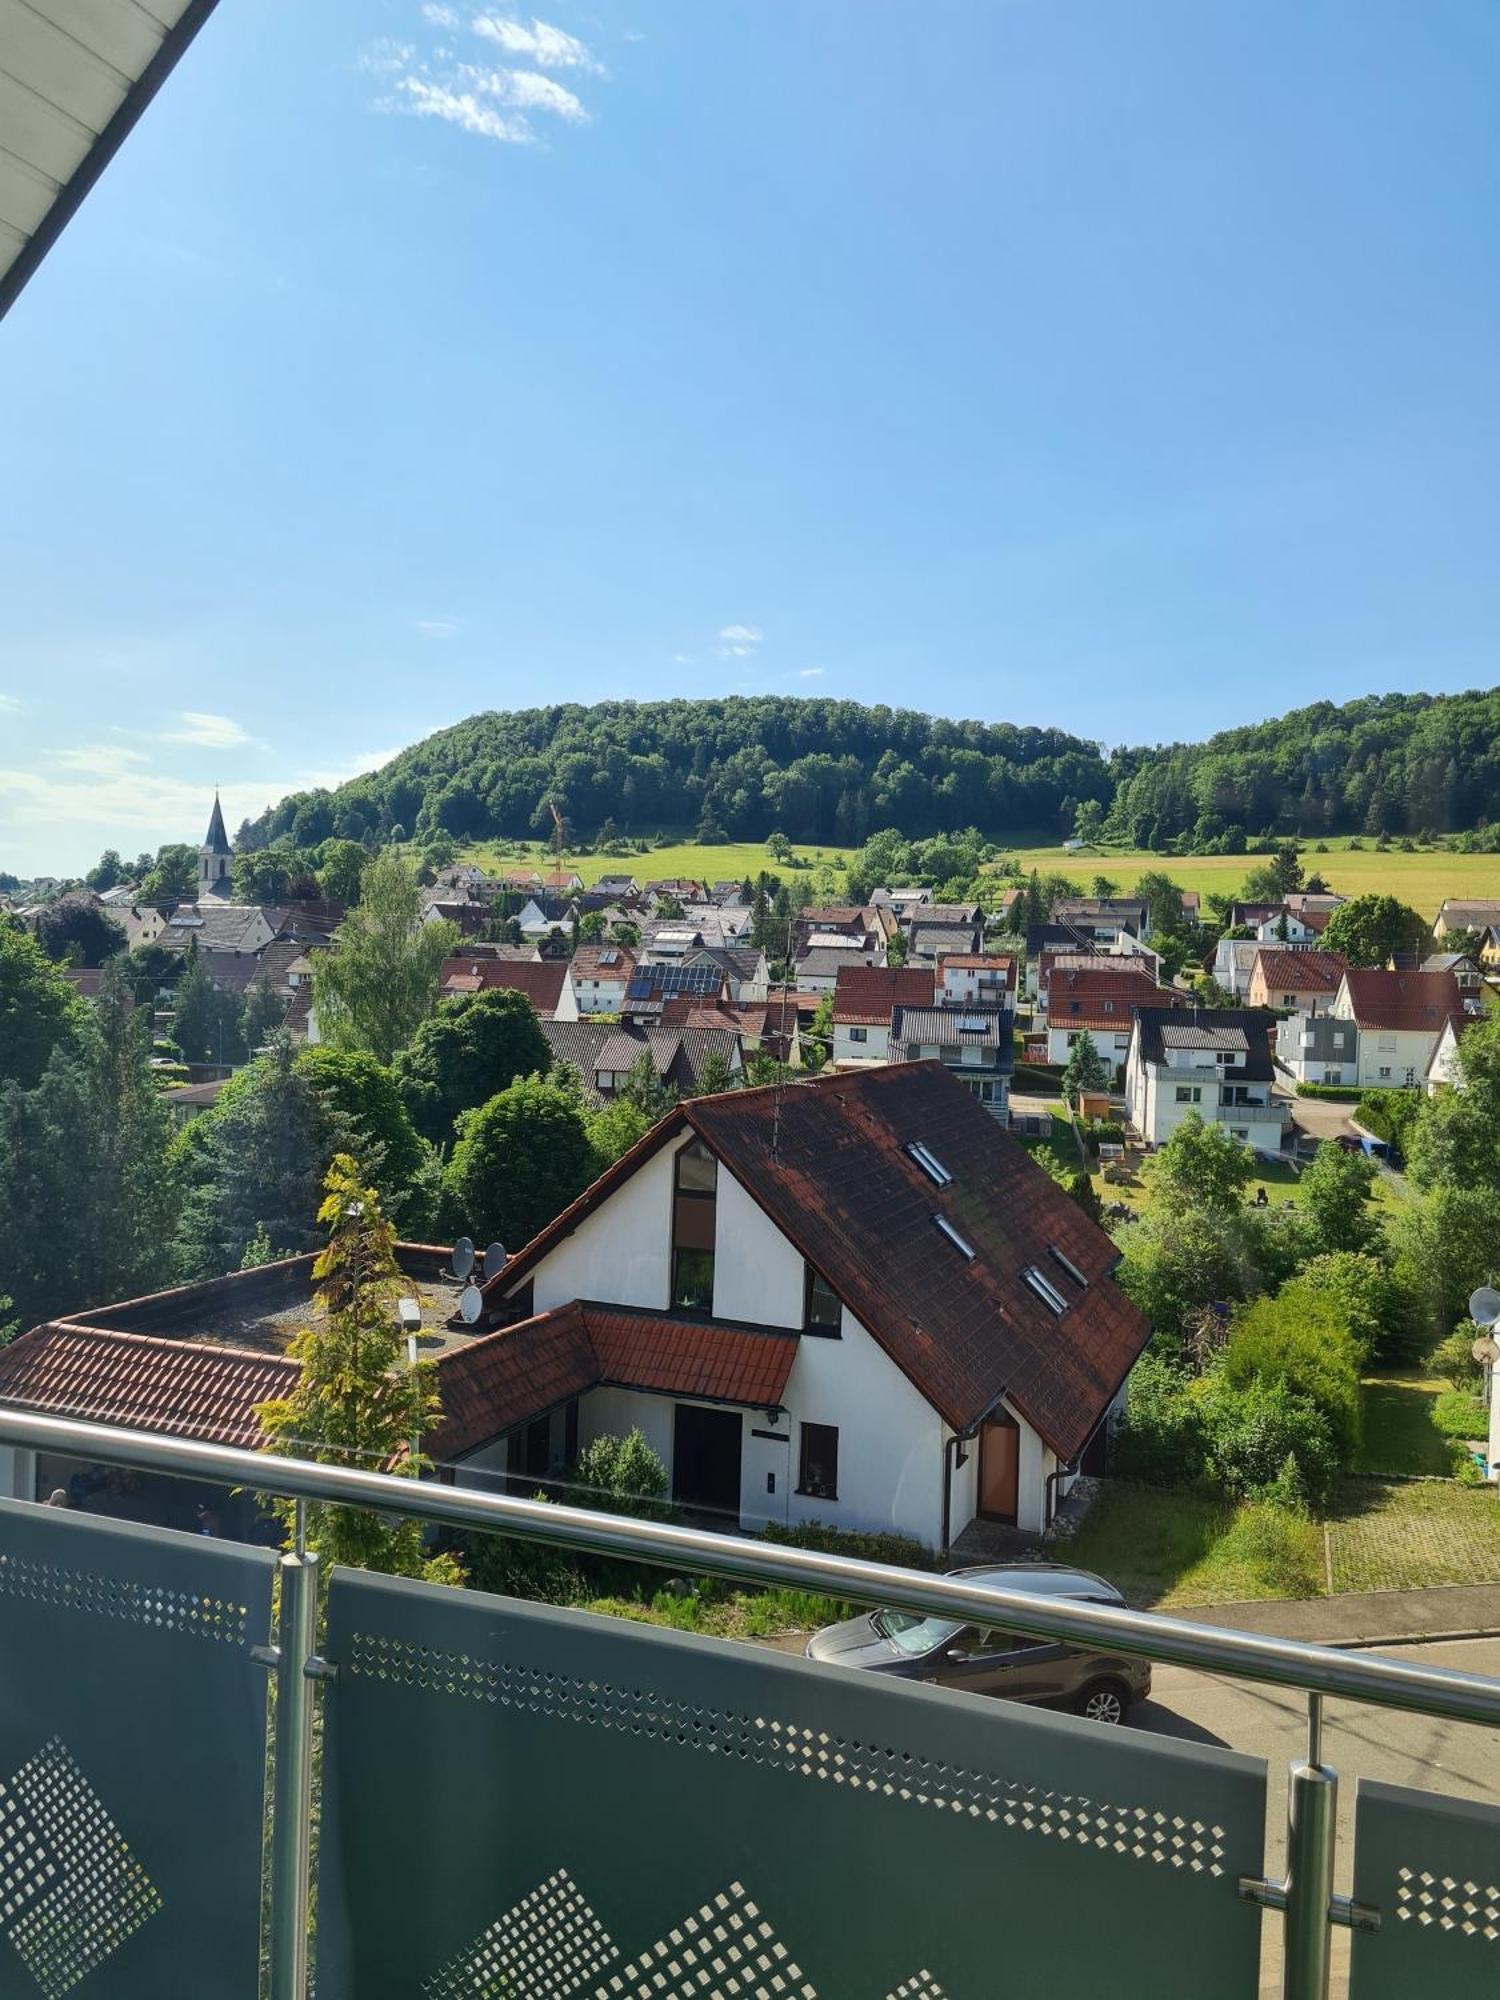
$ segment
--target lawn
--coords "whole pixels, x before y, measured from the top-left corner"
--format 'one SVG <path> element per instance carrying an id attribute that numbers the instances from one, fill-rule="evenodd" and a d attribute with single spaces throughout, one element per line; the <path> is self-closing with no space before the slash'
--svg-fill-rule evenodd
<path id="1" fill-rule="evenodd" d="M 1500 1581 L 1500 1499 L 1493 1488 L 1432 1479 L 1396 1482 L 1367 1478 L 1344 1481 L 1335 1509 L 1326 1525 L 1334 1592 L 1422 1588 L 1435 1585 Z"/>
<path id="2" fill-rule="evenodd" d="M 1500 855 L 1476 855 L 1441 852 L 1377 852 L 1367 842 L 1361 851 L 1348 852 L 1347 839 L 1330 838 L 1326 855 L 1303 845 L 1303 866 L 1308 873 L 1319 872 L 1335 892 L 1348 895 L 1372 892 L 1392 893 L 1430 919 L 1446 896 L 1500 897 Z M 1005 849 L 1024 871 L 1060 872 L 1087 888 L 1096 874 L 1107 875 L 1127 891 L 1145 870 L 1163 870 L 1185 889 L 1233 895 L 1258 859 L 1248 855 L 1191 857 L 1161 856 L 1146 851 L 1102 847 L 1071 855 L 1059 845 Z"/>
<path id="3" fill-rule="evenodd" d="M 839 847 L 795 846 L 796 869 L 774 859 L 762 843 L 729 843 L 711 846 L 688 842 L 622 855 L 592 850 L 568 851 L 559 865 L 545 846 L 534 844 L 479 843 L 463 850 L 460 858 L 499 872 L 511 869 L 536 869 L 544 873 L 560 865 L 577 873 L 587 886 L 605 874 L 630 874 L 640 881 L 678 877 L 712 881 L 755 877 L 762 869 L 789 878 L 807 873 L 815 877 L 821 868 L 840 873 L 854 850 Z"/>
<path id="4" fill-rule="evenodd" d="M 1194 1492 L 1165 1492 L 1114 1481 L 1105 1488 L 1073 1536 L 1058 1547 L 1058 1556 L 1106 1577 L 1137 1607 L 1158 1609 L 1249 1600 L 1315 1596 L 1322 1592 L 1323 1541 L 1318 1525 L 1269 1506 L 1234 1502 Z"/>
<path id="5" fill-rule="evenodd" d="M 1451 1468 L 1448 1444 L 1431 1421 L 1432 1405 L 1449 1384 L 1416 1370 L 1388 1372 L 1363 1379 L 1363 1437 L 1354 1468 L 1359 1473 L 1447 1476 Z"/>

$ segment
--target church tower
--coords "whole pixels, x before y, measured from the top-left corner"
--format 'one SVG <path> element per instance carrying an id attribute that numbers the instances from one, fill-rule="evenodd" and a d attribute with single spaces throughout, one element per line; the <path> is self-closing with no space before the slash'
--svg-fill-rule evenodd
<path id="1" fill-rule="evenodd" d="M 217 791 L 206 838 L 200 848 L 198 891 L 199 900 L 214 898 L 227 899 L 231 896 L 230 869 L 232 852 L 227 836 Z"/>

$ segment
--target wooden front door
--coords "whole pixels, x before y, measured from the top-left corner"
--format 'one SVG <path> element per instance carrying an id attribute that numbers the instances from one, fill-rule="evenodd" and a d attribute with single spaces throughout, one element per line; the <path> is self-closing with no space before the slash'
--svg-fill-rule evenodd
<path id="1" fill-rule="evenodd" d="M 978 1512 L 984 1518 L 1013 1524 L 1017 1519 L 1019 1457 L 1019 1431 L 1014 1419 L 1002 1415 L 984 1422 L 980 1435 Z"/>

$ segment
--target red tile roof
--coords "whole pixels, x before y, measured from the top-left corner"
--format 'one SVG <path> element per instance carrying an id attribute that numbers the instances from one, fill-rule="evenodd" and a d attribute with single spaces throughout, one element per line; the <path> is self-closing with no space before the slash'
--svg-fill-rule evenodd
<path id="1" fill-rule="evenodd" d="M 1164 1008 L 1185 1007 L 1189 998 L 1176 990 L 1137 980 L 1122 982 L 1119 986 L 1077 996 L 1060 994 L 1054 989 L 1053 999 L 1044 1018 L 1048 1030 L 1078 1030 L 1127 1032 L 1131 1027 L 1135 1011 L 1141 1007 Z"/>
<path id="2" fill-rule="evenodd" d="M 297 1364 L 287 1358 L 246 1349 L 55 1322 L 40 1326 L 0 1351 L 0 1401 L 90 1421 L 198 1439 L 221 1445 L 255 1449 L 263 1442 L 255 1406 L 288 1394 L 297 1380 Z"/>
<path id="3" fill-rule="evenodd" d="M 1258 954 L 1252 976 L 1252 985 L 1258 974 L 1267 995 L 1282 992 L 1336 993 L 1349 962 L 1341 954 L 1312 950 L 1287 950 L 1264 948 Z"/>
<path id="4" fill-rule="evenodd" d="M 1460 1027 L 1465 1019 L 1460 989 L 1452 972 L 1393 971 L 1380 969 L 1350 969 L 1346 975 L 1353 1016 L 1360 1027 L 1399 1031 L 1429 1030 L 1436 1035 L 1447 1018 Z"/>
<path id="5" fill-rule="evenodd" d="M 1017 955 L 1012 953 L 962 953 L 950 952 L 938 954 L 937 964 L 940 972 L 948 966 L 964 969 L 993 970 L 1005 969 L 1013 975 L 1017 962 Z"/>
<path id="6" fill-rule="evenodd" d="M 1116 1246 L 939 1063 L 919 1062 L 872 1068 L 778 1090 L 772 1086 L 692 1100 L 674 1110 L 515 1257 L 487 1294 L 493 1302 L 509 1292 L 653 1153 L 690 1128 L 698 1134 L 954 1430 L 969 1431 L 1003 1395 L 1061 1456 L 1072 1458 L 1087 1441 L 1149 1336 L 1149 1324 L 1113 1281 Z M 1042 1269 L 1069 1304 L 1056 1316 L 1020 1274 L 1029 1264 Z M 938 1187 L 904 1149 L 912 1140 L 928 1146 L 952 1177 Z M 938 1216 L 975 1251 L 969 1259 L 934 1223 Z M 1050 1254 L 1055 1247 L 1084 1275 L 1083 1287 Z"/>
<path id="7" fill-rule="evenodd" d="M 609 1385 L 767 1409 L 779 1406 L 797 1350 L 798 1336 L 577 1300 L 442 1354 L 437 1367 L 444 1417 L 427 1442 L 432 1457 L 445 1462 L 473 1451 L 506 1431 L 599 1385 Z"/>
<path id="8" fill-rule="evenodd" d="M 441 977 L 446 991 L 471 992 L 494 989 L 509 989 L 523 992 L 539 1014 L 551 1015 L 555 1011 L 567 971 L 567 960 L 516 960 L 459 955 L 444 960 Z"/>
<path id="9" fill-rule="evenodd" d="M 584 944 L 572 955 L 571 972 L 575 983 L 581 979 L 594 979 L 609 982 L 628 982 L 635 969 L 636 959 L 635 953 L 623 946 L 607 944 Z M 610 953 L 614 956 L 603 962 L 605 955 Z"/>
<path id="10" fill-rule="evenodd" d="M 895 1006 L 932 1006 L 936 985 L 932 967 L 891 968 L 855 965 L 839 967 L 834 999 L 833 1020 L 838 1024 L 873 1025 L 889 1024 Z"/>

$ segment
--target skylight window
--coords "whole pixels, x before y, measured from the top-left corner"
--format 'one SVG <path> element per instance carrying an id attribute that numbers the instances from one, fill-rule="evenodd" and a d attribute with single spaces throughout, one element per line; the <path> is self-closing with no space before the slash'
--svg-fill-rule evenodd
<path id="1" fill-rule="evenodd" d="M 1049 1254 L 1070 1278 L 1082 1287 L 1087 1288 L 1089 1281 L 1079 1267 L 1063 1252 L 1053 1244 L 1049 1249 Z"/>
<path id="2" fill-rule="evenodd" d="M 1035 1266 L 1023 1268 L 1020 1276 L 1043 1301 L 1054 1314 L 1061 1315 L 1067 1310 L 1067 1300 Z"/>
<path id="3" fill-rule="evenodd" d="M 967 1241 L 948 1221 L 943 1215 L 935 1213 L 932 1217 L 933 1222 L 967 1260 L 972 1261 L 975 1256 L 975 1250 Z M 1061 1303 L 1057 1309 L 1062 1310 Z"/>
<path id="4" fill-rule="evenodd" d="M 612 966 L 618 964 L 620 955 L 617 949 L 606 949 L 599 954 L 599 962 L 601 966 Z"/>
<path id="5" fill-rule="evenodd" d="M 952 1181 L 952 1175 L 926 1146 L 919 1142 L 909 1142 L 905 1149 L 908 1154 L 937 1186 L 946 1186 Z"/>
<path id="6" fill-rule="evenodd" d="M 960 1019 L 958 1026 L 960 1034 L 987 1034 L 989 1027 L 989 1021 L 983 1016 L 965 1016 Z"/>

